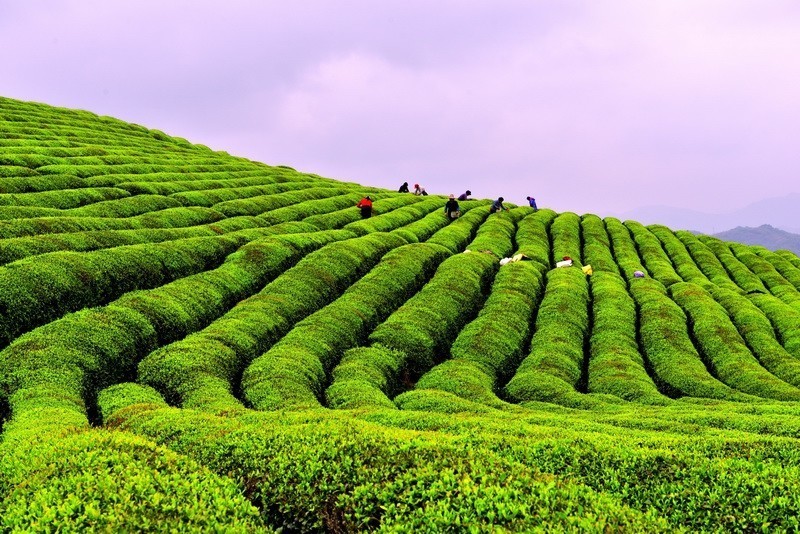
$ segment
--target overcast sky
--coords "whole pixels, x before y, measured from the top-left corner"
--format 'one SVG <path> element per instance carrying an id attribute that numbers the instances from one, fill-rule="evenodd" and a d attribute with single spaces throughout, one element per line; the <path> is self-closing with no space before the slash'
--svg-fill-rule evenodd
<path id="1" fill-rule="evenodd" d="M 797 192 L 800 163 L 800 3 L 796 0 L 596 0 L 576 1 L 364 0 L 344 1 L 0 0 L 0 95 L 110 115 L 269 164 L 285 164 L 329 177 L 394 188 L 404 181 L 419 182 L 432 193 L 457 193 L 469 187 L 478 198 L 500 196 L 520 204 L 528 194 L 556 210 L 610 214 L 653 203 L 722 213 L 761 199 Z"/>

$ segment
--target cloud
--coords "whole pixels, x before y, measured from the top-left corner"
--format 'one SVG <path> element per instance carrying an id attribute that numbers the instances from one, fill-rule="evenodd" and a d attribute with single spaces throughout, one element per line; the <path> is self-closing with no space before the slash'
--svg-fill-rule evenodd
<path id="1" fill-rule="evenodd" d="M 410 177 L 425 182 L 430 190 L 448 193 L 469 187 L 481 196 L 515 198 L 533 194 L 545 204 L 564 210 L 604 212 L 657 203 L 718 211 L 796 189 L 794 174 L 800 160 L 796 148 L 800 110 L 794 89 L 800 82 L 799 4 L 789 1 L 567 1 L 559 3 L 447 1 L 260 2 L 239 0 L 228 2 L 6 2 L 0 5 L 0 48 L 7 74 L 0 81 L 0 94 L 88 109 L 150 126 L 237 154 L 349 180 L 392 187 Z"/>

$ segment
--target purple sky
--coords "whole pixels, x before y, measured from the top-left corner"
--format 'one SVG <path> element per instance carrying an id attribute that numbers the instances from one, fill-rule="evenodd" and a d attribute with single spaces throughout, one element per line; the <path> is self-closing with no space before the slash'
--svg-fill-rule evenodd
<path id="1" fill-rule="evenodd" d="M 529 193 L 554 210 L 613 214 L 646 205 L 660 204 L 712 212 L 730 211 L 760 199 L 800 192 L 800 4 L 797 0 L 523 1 L 416 0 L 290 1 L 0 0 L 0 95 L 89 110 L 161 130 L 230 153 L 340 179 L 394 188 L 405 180 L 445 194 L 470 188 L 476 197 L 503 197 L 520 204 Z"/>

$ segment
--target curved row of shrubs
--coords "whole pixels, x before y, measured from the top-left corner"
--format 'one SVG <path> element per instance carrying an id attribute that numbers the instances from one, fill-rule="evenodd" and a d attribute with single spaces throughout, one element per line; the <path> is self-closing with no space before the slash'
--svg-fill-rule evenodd
<path id="1" fill-rule="evenodd" d="M 552 269 L 547 274 L 545 292 L 537 312 L 534 333 L 530 343 L 530 352 L 520 364 L 514 375 L 504 388 L 504 394 L 515 402 L 544 401 L 567 405 L 581 405 L 583 400 L 577 390 L 585 390 L 585 361 L 584 346 L 589 327 L 589 307 L 590 299 L 588 283 L 585 276 L 578 267 Z"/>
<path id="2" fill-rule="evenodd" d="M 237 399 L 239 378 L 252 361 L 267 350 L 298 322 L 335 298 L 367 272 L 389 251 L 407 243 L 399 238 L 384 233 L 334 242 L 309 255 L 265 286 L 256 294 L 237 303 L 233 308 L 203 329 L 146 356 L 139 365 L 139 380 L 160 390 L 171 403 L 197 407 L 209 410 L 241 409 L 241 404 Z M 354 236 L 350 232 L 338 230 L 318 233 Z"/>
<path id="3" fill-rule="evenodd" d="M 693 260 L 703 273 L 713 284 L 740 293 L 744 292 L 730 277 L 725 267 L 713 251 L 695 235 L 687 231 L 676 231 L 675 236 L 683 243 Z"/>
<path id="4" fill-rule="evenodd" d="M 762 281 L 739 260 L 734 255 L 725 243 L 715 238 L 708 236 L 702 235 L 697 237 L 702 243 L 708 247 L 722 264 L 732 280 L 744 293 L 766 293 L 768 292 Z"/>
<path id="5" fill-rule="evenodd" d="M 302 217 L 302 221 L 323 230 L 327 229 L 340 228 L 357 221 L 361 219 L 360 209 L 354 207 L 356 201 L 341 209 L 317 214 L 306 215 Z M 378 216 L 404 207 L 421 201 L 422 197 L 414 195 L 398 195 L 389 197 L 381 196 L 375 196 L 373 199 L 373 216 Z"/>
<path id="6" fill-rule="evenodd" d="M 800 361 L 789 353 L 779 342 L 775 336 L 775 331 L 770 321 L 762 311 L 748 298 L 735 292 L 722 287 L 712 287 L 710 291 L 715 300 L 724 307 L 730 318 L 747 344 L 748 348 L 764 367 L 775 376 L 796 387 L 800 387 Z M 796 346 L 800 346 L 800 331 L 796 332 Z M 793 332 L 800 323 L 790 328 Z"/>
<path id="7" fill-rule="evenodd" d="M 125 218 L 87 217 L 47 217 L 7 220 L 0 220 L 0 239 L 4 239 L 45 234 L 134 229 L 155 228 L 176 228 L 194 226 L 217 222 L 225 218 L 223 214 L 211 208 L 191 207 L 167 208 L 166 209 Z"/>
<path id="8" fill-rule="evenodd" d="M 105 303 L 130 291 L 157 287 L 176 279 L 217 267 L 230 254 L 246 242 L 242 237 L 218 236 L 185 239 L 163 243 L 115 247 L 92 252 L 56 252 L 25 259 L 0 267 L 0 346 L 4 346 L 22 333 L 59 317 L 65 313 Z"/>
<path id="9" fill-rule="evenodd" d="M 364 385 L 358 390 L 353 390 L 351 398 L 356 397 L 355 402 L 373 402 L 373 398 L 385 403 L 397 390 L 380 390 L 377 385 L 402 385 L 406 388 L 438 362 L 447 358 L 447 349 L 460 330 L 477 312 L 483 303 L 486 292 L 499 266 L 499 258 L 492 252 L 472 251 L 470 243 L 468 252 L 454 255 L 443 262 L 434 275 L 420 291 L 393 313 L 369 335 L 369 343 L 373 346 L 380 346 L 391 350 L 381 353 L 382 358 L 393 358 L 396 360 L 371 371 L 381 376 L 380 380 Z M 512 245 L 506 229 L 511 216 L 507 213 L 499 213 L 490 217 L 480 228 L 473 242 L 480 240 L 490 240 L 506 243 L 497 250 L 510 250 Z M 397 401 L 401 407 L 410 407 L 414 403 L 403 404 L 403 399 L 398 396 Z M 359 361 L 359 365 L 370 366 L 371 361 Z M 352 360 L 348 359 L 342 362 L 353 364 Z M 405 399 L 412 402 L 413 396 Z"/>
<path id="10" fill-rule="evenodd" d="M 625 281 L 617 274 L 612 272 L 596 271 L 589 279 L 592 301 L 593 324 L 589 341 L 590 353 L 588 368 L 588 392 L 608 394 L 627 400 L 647 404 L 665 404 L 670 400 L 660 393 L 652 377 L 648 374 L 647 365 L 641 354 L 637 337 L 638 327 L 636 306 L 627 289 Z"/>
<path id="11" fill-rule="evenodd" d="M 667 287 L 675 283 L 684 281 L 675 270 L 672 261 L 662 247 L 660 241 L 648 229 L 638 222 L 632 221 L 625 221 L 624 224 L 629 230 L 633 238 L 636 243 L 639 255 L 643 263 L 652 277 L 660 282 Z"/>
<path id="12" fill-rule="evenodd" d="M 762 397 L 780 400 L 800 400 L 800 389 L 790 385 L 776 377 L 763 368 L 754 356 L 729 318 L 725 309 L 713 299 L 709 293 L 700 286 L 690 283 L 682 283 L 671 286 L 669 292 L 674 301 L 685 311 L 690 323 L 691 331 L 704 360 L 714 375 L 726 384 L 740 391 Z"/>
<path id="13" fill-rule="evenodd" d="M 624 278 L 629 281 L 634 278 L 634 272 L 639 271 L 644 273 L 648 273 L 647 269 L 643 265 L 634 241 L 627 227 L 617 219 L 612 217 L 606 217 L 604 221 L 611 244 L 612 254 L 621 271 Z"/>
<path id="14" fill-rule="evenodd" d="M 583 263 L 582 258 L 581 223 L 580 217 L 574 213 L 566 212 L 556 216 L 550 227 L 550 233 L 552 245 L 552 253 L 555 262 L 561 261 L 565 256 L 571 258 L 574 266 L 580 267 Z"/>
<path id="15" fill-rule="evenodd" d="M 706 288 L 710 285 L 707 277 L 697 265 L 686 247 L 670 229 L 662 225 L 650 225 L 646 227 L 660 242 L 665 252 L 671 261 L 678 276 L 687 282 L 695 283 Z"/>
<path id="16" fill-rule="evenodd" d="M 203 327 L 241 299 L 252 293 L 308 252 L 333 240 L 342 239 L 347 232 L 330 231 L 274 237 L 248 244 L 232 255 L 219 268 L 183 278 L 155 289 L 129 292 L 106 306 L 79 311 L 47 324 L 19 337 L 0 353 L 0 396 L 8 401 L 12 418 L 4 425 L 2 439 L 25 439 L 31 435 L 42 435 L 60 429 L 86 426 L 96 390 L 133 377 L 139 359 L 156 348 Z"/>
<path id="17" fill-rule="evenodd" d="M 611 242 L 604 224 L 601 218 L 593 214 L 588 214 L 581 217 L 581 231 L 583 238 L 583 245 L 582 256 L 585 263 L 592 266 L 593 271 L 599 271 L 619 274 L 619 267 L 615 260 L 611 251 Z"/>
<path id="18" fill-rule="evenodd" d="M 655 279 L 638 279 L 631 283 L 630 291 L 638 307 L 641 344 L 659 390 L 672 397 L 686 396 L 733 400 L 752 400 L 752 397 L 739 393 L 712 376 L 697 351 L 689 335 L 686 316 L 683 311 L 668 295 L 663 285 Z"/>
<path id="19" fill-rule="evenodd" d="M 247 400 L 254 408 L 262 410 L 289 409 L 321 406 L 331 371 L 338 363 L 345 351 L 363 343 L 370 332 L 419 289 L 449 253 L 444 247 L 423 243 L 413 243 L 388 252 L 375 267 L 346 290 L 340 297 L 294 325 L 290 331 L 267 351 L 254 360 L 243 376 L 242 386 Z M 327 391 L 328 403 L 334 407 L 343 407 L 350 400 L 336 394 L 343 388 L 334 386 Z M 336 370 L 340 385 L 344 376 L 341 369 Z"/>
<path id="20" fill-rule="evenodd" d="M 541 298 L 545 267 L 538 262 L 522 261 L 507 264 L 500 269 L 491 287 L 490 295 L 476 319 L 467 324 L 461 331 L 450 347 L 450 359 L 434 367 L 422 376 L 415 386 L 416 391 L 429 389 L 444 391 L 471 401 L 497 407 L 503 404 L 497 395 L 500 385 L 507 381 L 519 364 L 530 340 L 534 314 Z"/>

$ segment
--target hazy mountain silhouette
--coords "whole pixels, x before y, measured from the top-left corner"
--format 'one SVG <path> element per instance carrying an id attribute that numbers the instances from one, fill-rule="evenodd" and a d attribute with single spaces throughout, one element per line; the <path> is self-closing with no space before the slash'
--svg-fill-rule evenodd
<path id="1" fill-rule="evenodd" d="M 713 234 L 737 227 L 759 227 L 766 225 L 788 232 L 800 234 L 800 217 L 798 217 L 798 206 L 800 206 L 800 193 L 793 193 L 787 196 L 764 199 L 734 211 L 720 214 L 716 214 L 665 206 L 647 206 L 614 215 L 622 220 L 631 219 L 646 224 L 662 224 L 674 229 L 685 229 L 709 234 Z"/>
<path id="2" fill-rule="evenodd" d="M 733 229 L 714 234 L 714 236 L 727 241 L 733 241 L 750 245 L 761 245 L 771 250 L 785 249 L 790 250 L 796 254 L 800 255 L 800 235 L 784 231 L 766 224 L 755 228 L 751 227 L 737 227 Z"/>

